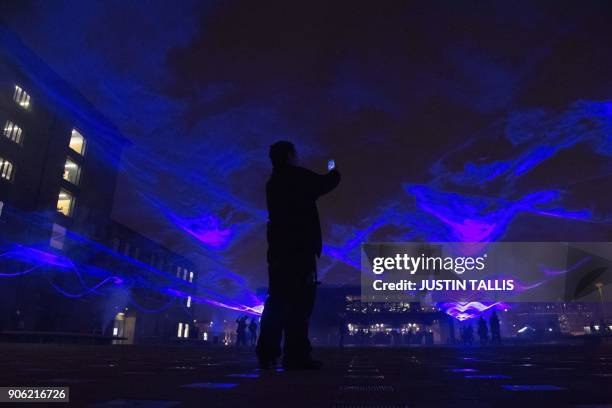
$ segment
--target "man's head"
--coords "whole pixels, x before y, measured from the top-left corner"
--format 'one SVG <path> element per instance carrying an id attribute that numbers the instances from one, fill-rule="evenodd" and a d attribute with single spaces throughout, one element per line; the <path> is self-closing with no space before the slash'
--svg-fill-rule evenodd
<path id="1" fill-rule="evenodd" d="M 297 153 L 294 144 L 288 141 L 278 141 L 270 146 L 269 155 L 271 161 L 274 168 L 276 169 L 284 167 L 288 165 L 297 165 Z"/>

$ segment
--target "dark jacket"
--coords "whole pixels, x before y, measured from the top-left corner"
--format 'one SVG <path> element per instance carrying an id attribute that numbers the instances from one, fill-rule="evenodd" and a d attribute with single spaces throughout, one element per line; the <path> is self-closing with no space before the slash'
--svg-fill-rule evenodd
<path id="1" fill-rule="evenodd" d="M 289 165 L 282 168 L 274 170 L 266 186 L 267 204 L 269 216 L 268 229 L 268 241 L 270 254 L 299 252 L 315 254 L 320 257 L 322 249 L 322 241 L 320 224 L 316 201 L 321 196 L 333 190 L 340 183 L 340 175 L 338 171 L 333 170 L 324 175 L 320 175 L 304 168 Z"/>

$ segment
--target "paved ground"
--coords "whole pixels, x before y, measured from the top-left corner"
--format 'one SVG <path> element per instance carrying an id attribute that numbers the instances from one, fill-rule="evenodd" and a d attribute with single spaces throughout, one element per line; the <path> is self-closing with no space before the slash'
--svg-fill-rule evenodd
<path id="1" fill-rule="evenodd" d="M 318 372 L 284 372 L 280 370 L 258 371 L 252 352 L 223 348 L 154 347 L 142 346 L 73 346 L 0 344 L 0 386 L 70 386 L 71 406 L 89 406 L 104 407 L 127 406 L 166 407 L 181 406 L 222 407 L 353 407 L 506 406 L 519 407 L 612 406 L 612 346 L 463 348 L 411 348 L 318 349 L 315 354 L 327 362 L 325 369 Z"/>

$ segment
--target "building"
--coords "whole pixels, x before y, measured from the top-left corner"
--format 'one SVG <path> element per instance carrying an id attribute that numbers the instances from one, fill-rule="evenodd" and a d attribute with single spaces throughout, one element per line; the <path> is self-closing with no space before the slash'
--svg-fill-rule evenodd
<path id="1" fill-rule="evenodd" d="M 2 129 L 0 140 L 0 199 L 2 203 L 3 237 L 9 235 L 13 241 L 18 235 L 21 241 L 40 241 L 45 234 L 59 236 L 65 228 L 96 239 L 103 239 L 111 215 L 118 168 L 122 150 L 128 143 L 113 124 L 95 110 L 91 104 L 55 73 L 8 31 L 0 28 L 0 125 Z M 27 215 L 7 220 L 11 211 Z M 59 240 L 54 244 L 62 246 Z"/>
<path id="2" fill-rule="evenodd" d="M 0 329 L 82 333 L 122 337 L 121 342 L 156 341 L 192 337 L 194 332 L 192 296 L 196 291 L 197 274 L 194 265 L 178 255 L 112 220 L 112 210 L 121 154 L 129 142 L 113 124 L 6 29 L 0 27 L 0 166 L 0 236 L 2 283 L 0 290 Z"/>
<path id="3" fill-rule="evenodd" d="M 600 304 L 591 302 L 528 302 L 526 303 L 514 303 L 504 315 L 506 320 L 502 322 L 502 328 L 507 337 L 524 337 L 528 335 L 532 337 L 555 337 L 583 335 L 591 322 L 599 321 L 600 315 Z"/>
<path id="4" fill-rule="evenodd" d="M 414 302 L 399 303 L 395 302 L 372 302 L 362 300 L 359 287 L 332 287 L 319 287 L 311 329 L 313 342 L 321 344 L 337 344 L 338 337 L 341 330 L 346 330 L 344 344 L 369 345 L 373 344 L 382 345 L 435 344 L 445 344 L 453 341 L 455 336 L 454 329 L 454 319 L 436 307 Z"/>
<path id="5" fill-rule="evenodd" d="M 112 249 L 113 259 L 106 262 L 115 262 L 114 270 L 121 270 L 122 276 L 135 281 L 129 289 L 129 296 L 109 297 L 111 302 L 106 309 L 115 313 L 112 325 L 105 325 L 105 334 L 127 338 L 120 343 L 155 343 L 198 338 L 198 323 L 195 317 L 196 304 L 192 299 L 197 290 L 198 275 L 194 264 L 185 258 L 178 255 L 136 232 L 118 223 L 111 223 L 108 235 L 109 239 L 108 247 Z M 177 297 L 177 293 L 185 294 Z"/>

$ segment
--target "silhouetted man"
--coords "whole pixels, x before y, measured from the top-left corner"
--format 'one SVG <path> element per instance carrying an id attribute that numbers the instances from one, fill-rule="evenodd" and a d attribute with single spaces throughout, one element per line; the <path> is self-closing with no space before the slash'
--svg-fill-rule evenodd
<path id="1" fill-rule="evenodd" d="M 236 332 L 237 336 L 236 343 L 236 347 L 240 347 L 241 345 L 245 346 L 247 345 L 246 340 L 246 332 L 247 326 L 246 319 L 247 321 L 247 316 L 241 316 L 243 317 L 239 317 L 236 319 L 237 327 Z"/>
<path id="2" fill-rule="evenodd" d="M 490 315 L 489 323 L 491 334 L 491 339 L 492 343 L 497 344 L 501 344 L 500 323 L 499 319 L 495 311 L 493 311 L 491 317 Z"/>
<path id="3" fill-rule="evenodd" d="M 473 330 L 473 326 L 471 324 L 467 324 L 469 325 L 465 328 L 466 344 L 471 345 L 473 344 L 474 336 Z"/>
<path id="4" fill-rule="evenodd" d="M 342 348 L 344 347 L 344 343 L 345 337 L 348 332 L 348 329 L 346 321 L 346 316 L 345 314 L 341 314 L 339 318 L 339 347 Z"/>
<path id="5" fill-rule="evenodd" d="M 480 344 L 484 346 L 487 342 L 488 338 L 488 331 L 486 322 L 482 316 L 480 316 L 478 323 L 478 333 L 480 340 Z"/>
<path id="6" fill-rule="evenodd" d="M 250 335 L 250 345 L 255 347 L 257 339 L 257 334 L 258 326 L 255 317 L 251 317 L 251 320 L 248 326 L 249 331 Z"/>
<path id="7" fill-rule="evenodd" d="M 273 167 L 273 172 L 266 185 L 266 191 L 269 220 L 267 227 L 268 250 L 267 254 L 269 277 L 269 291 L 262 316 L 260 334 L 257 346 L 257 353 L 261 368 L 269 367 L 281 354 L 280 343 L 284 332 L 283 366 L 287 369 L 310 369 L 320 367 L 320 363 L 310 358 L 311 346 L 308 337 L 308 323 L 314 304 L 316 285 L 316 258 L 320 256 L 322 249 L 322 242 L 320 224 L 316 201 L 321 196 L 333 190 L 340 182 L 340 174 L 334 169 L 324 176 L 297 166 L 297 154 L 292 142 L 281 141 L 271 145 L 269 154 Z"/>

